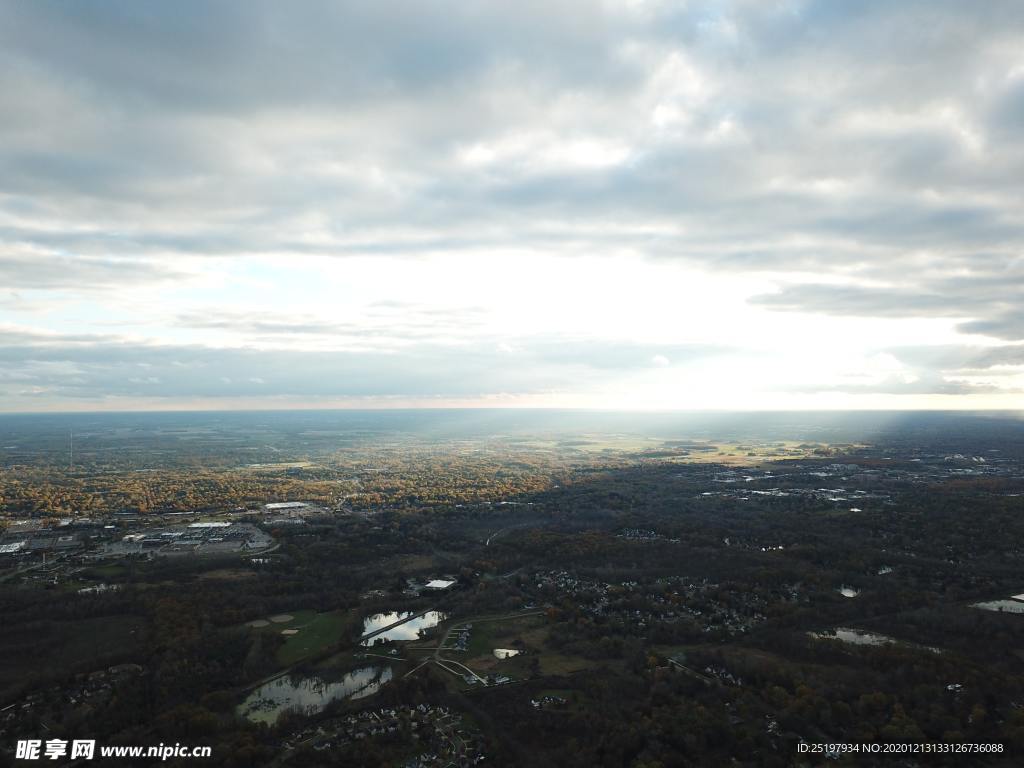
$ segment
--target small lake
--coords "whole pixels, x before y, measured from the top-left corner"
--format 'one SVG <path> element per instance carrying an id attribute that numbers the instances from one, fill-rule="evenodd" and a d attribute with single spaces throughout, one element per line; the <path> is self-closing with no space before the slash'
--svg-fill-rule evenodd
<path id="1" fill-rule="evenodd" d="M 521 651 L 514 649 L 494 649 L 493 654 L 496 658 L 501 659 L 506 659 L 520 654 Z"/>
<path id="2" fill-rule="evenodd" d="M 972 607 L 991 611 L 1011 613 L 1024 613 L 1024 602 L 1010 599 L 1002 599 L 976 603 Z"/>
<path id="3" fill-rule="evenodd" d="M 415 614 L 408 612 L 401 612 L 379 613 L 364 619 L 363 635 L 380 630 L 391 625 L 404 620 L 404 622 L 362 642 L 363 646 L 370 646 L 379 641 L 406 641 L 418 639 L 420 630 L 434 627 L 446 618 L 446 614 L 439 611 L 429 611 L 423 615 L 412 618 Z"/>
<path id="4" fill-rule="evenodd" d="M 941 649 L 934 647 L 903 641 L 881 634 L 873 633 L 858 629 L 840 627 L 833 630 L 828 630 L 820 632 L 810 632 L 809 635 L 817 639 L 836 640 L 846 643 L 868 646 L 879 646 L 891 644 L 897 644 L 904 648 L 924 649 L 934 653 L 941 653 Z"/>
<path id="5" fill-rule="evenodd" d="M 858 589 L 846 585 L 842 585 L 837 591 L 845 597 L 850 598 L 857 597 L 860 593 Z"/>
<path id="6" fill-rule="evenodd" d="M 871 645 L 875 646 L 897 642 L 893 638 L 883 635 L 867 632 L 862 630 L 839 627 L 834 630 L 815 633 L 809 633 L 814 637 L 818 639 L 824 639 L 839 640 L 843 642 L 861 645 Z"/>
<path id="7" fill-rule="evenodd" d="M 332 701 L 340 699 L 360 699 L 376 693 L 382 685 L 392 678 L 391 666 L 375 665 L 354 670 L 332 682 L 318 676 L 285 675 L 268 682 L 251 693 L 238 708 L 239 714 L 254 722 L 275 723 L 281 714 L 290 710 L 309 715 L 320 712 Z"/>

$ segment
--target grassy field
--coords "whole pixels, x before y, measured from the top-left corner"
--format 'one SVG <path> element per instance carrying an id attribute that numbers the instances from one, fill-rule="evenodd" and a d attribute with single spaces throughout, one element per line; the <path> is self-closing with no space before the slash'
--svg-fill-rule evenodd
<path id="1" fill-rule="evenodd" d="M 307 656 L 322 652 L 340 640 L 347 625 L 346 612 L 334 611 L 326 613 L 315 614 L 307 618 L 304 611 L 297 614 L 295 620 L 285 625 L 274 625 L 286 629 L 299 630 L 296 634 L 287 637 L 285 643 L 278 652 L 278 660 L 285 665 L 290 665 Z"/>
<path id="2" fill-rule="evenodd" d="M 505 674 L 517 679 L 528 677 L 535 664 L 544 664 L 544 658 L 548 655 L 545 649 L 546 629 L 544 616 L 527 616 L 493 621 L 483 620 L 470 620 L 473 626 L 467 651 L 463 654 L 449 652 L 449 656 L 458 660 L 480 674 Z M 525 652 L 506 659 L 497 659 L 493 652 L 498 648 L 520 650 Z M 566 659 L 560 658 L 552 665 L 561 669 L 569 665 Z"/>
<path id="3" fill-rule="evenodd" d="M 504 619 L 493 621 L 483 620 L 469 621 L 473 626 L 470 635 L 466 656 L 470 658 L 482 656 L 492 656 L 494 648 L 517 648 L 516 641 L 520 639 L 526 641 L 528 636 L 545 623 L 542 616 L 528 616 L 519 618 Z M 464 626 L 466 622 L 462 622 L 458 626 Z"/>
<path id="4" fill-rule="evenodd" d="M 563 441 L 528 439 L 517 441 L 517 445 L 525 449 L 542 450 L 563 450 L 569 448 L 588 453 L 629 453 L 651 451 L 680 451 L 678 456 L 664 456 L 665 460 L 683 463 L 712 463 L 738 466 L 755 465 L 765 461 L 789 458 L 805 458 L 813 455 L 813 448 L 825 445 L 781 440 L 769 442 L 749 441 L 720 441 L 712 442 L 700 440 L 691 441 L 692 447 L 676 447 L 670 442 L 655 438 L 649 438 L 632 435 L 583 435 L 576 439 Z"/>
<path id="5" fill-rule="evenodd" d="M 542 675 L 551 676 L 563 676 L 573 674 L 580 671 L 598 666 L 598 663 L 581 657 L 569 656 L 551 652 L 545 652 L 540 655 L 540 670 Z"/>
<path id="6" fill-rule="evenodd" d="M 539 675 L 550 677 L 565 677 L 600 665 L 596 661 L 555 652 L 547 645 L 548 631 L 547 620 L 542 614 L 510 618 L 491 619 L 477 617 L 455 622 L 455 626 L 461 627 L 471 623 L 470 638 L 466 652 L 447 650 L 442 652 L 443 657 L 460 662 L 480 675 L 506 675 L 516 681 L 526 680 Z M 464 682 L 460 676 L 444 675 L 443 679 L 450 690 L 462 692 L 479 689 Z M 551 694 L 561 696 L 571 703 L 560 711 L 568 711 L 579 707 L 579 694 L 568 689 L 551 690 Z M 521 650 L 520 654 L 504 659 L 498 659 L 494 654 L 494 649 L 508 649 Z M 430 651 L 408 653 L 409 657 L 418 661 L 431 655 Z"/>
<path id="7" fill-rule="evenodd" d="M 332 672 L 347 671 L 363 665 L 367 662 L 365 658 L 361 653 L 347 650 L 335 653 L 317 662 L 314 667 L 316 670 L 324 672 Z"/>
<path id="8" fill-rule="evenodd" d="M 275 634 L 280 634 L 287 630 L 296 632 L 287 636 L 277 655 L 278 662 L 284 666 L 289 666 L 309 656 L 318 654 L 327 650 L 333 645 L 339 643 L 357 617 L 347 611 L 334 611 L 319 613 L 313 610 L 305 609 L 285 614 L 290 616 L 289 620 L 273 622 L 268 616 L 266 626 L 253 627 L 250 622 L 245 625 L 248 631 Z"/>

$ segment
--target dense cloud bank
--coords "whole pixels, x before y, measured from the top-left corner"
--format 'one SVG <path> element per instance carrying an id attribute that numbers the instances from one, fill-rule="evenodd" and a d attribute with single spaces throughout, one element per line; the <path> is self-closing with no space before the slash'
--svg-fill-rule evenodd
<path id="1" fill-rule="evenodd" d="M 918 393 L 1017 392 L 1024 367 L 1024 142 L 1024 6 L 1019 2 L 661 2 L 283 3 L 0 2 L 0 324 L 2 407 L 119 395 L 167 397 L 423 395 L 435 397 L 589 391 L 629 368 L 639 371 L 742 351 L 709 320 L 705 333 L 584 335 L 555 327 L 549 337 L 496 331 L 486 320 L 489 295 L 470 297 L 481 313 L 432 302 L 424 284 L 424 313 L 338 320 L 322 307 L 302 313 L 302 296 L 282 295 L 282 313 L 245 300 L 246 279 L 274 281 L 303 270 L 308 259 L 429 259 L 460 253 L 493 265 L 497 293 L 504 273 L 523 268 L 522 253 L 575 261 L 584 275 L 592 258 L 633 258 L 641 271 L 666 262 L 696 275 L 761 276 L 765 288 L 739 297 L 754 313 L 935 322 L 934 344 L 899 345 L 882 336 L 864 339 L 862 354 L 890 356 L 902 368 L 868 382 L 812 381 L 808 389 Z M 354 267 L 348 280 L 379 299 L 389 292 Z M 151 299 L 181 285 L 195 285 L 193 302 Z M 159 370 L 140 379 L 127 365 Z M 437 286 L 454 278 L 438 269 Z"/>

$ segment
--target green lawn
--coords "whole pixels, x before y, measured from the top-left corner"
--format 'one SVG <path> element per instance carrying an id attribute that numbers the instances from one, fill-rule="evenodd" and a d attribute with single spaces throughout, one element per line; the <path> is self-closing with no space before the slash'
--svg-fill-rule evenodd
<path id="1" fill-rule="evenodd" d="M 290 623 L 271 625 L 278 631 L 289 629 L 298 630 L 297 634 L 286 637 L 284 645 L 278 650 L 278 660 L 284 665 L 291 665 L 306 657 L 323 651 L 339 642 L 347 625 L 346 612 L 338 611 L 317 614 L 311 611 L 299 611 Z"/>
<path id="2" fill-rule="evenodd" d="M 542 675 L 557 676 L 563 676 L 572 674 L 579 671 L 597 666 L 597 662 L 582 657 L 568 656 L 552 652 L 545 651 L 540 654 L 540 666 Z"/>
<path id="3" fill-rule="evenodd" d="M 466 656 L 470 658 L 482 655 L 490 655 L 495 648 L 516 648 L 512 643 L 514 638 L 518 636 L 524 636 L 532 629 L 543 624 L 542 620 L 535 616 L 509 618 L 496 621 L 477 621 L 469 620 L 473 625 L 470 635 L 470 640 Z M 464 626 L 466 622 L 462 622 L 459 626 Z"/>
<path id="4" fill-rule="evenodd" d="M 272 622 L 271 627 L 279 630 L 288 629 L 297 629 L 306 625 L 314 621 L 318 614 L 315 610 L 306 609 L 293 612 L 288 612 L 293 618 L 287 622 L 280 623 Z"/>
<path id="5" fill-rule="evenodd" d="M 492 651 L 495 631 L 498 627 L 497 622 L 483 622 L 477 623 L 473 622 L 473 626 L 470 632 L 470 639 L 467 652 L 464 656 L 471 658 L 482 655 L 489 655 Z"/>
<path id="6" fill-rule="evenodd" d="M 365 659 L 357 656 L 358 652 L 348 651 L 340 651 L 329 656 L 319 661 L 315 665 L 315 669 L 326 672 L 337 671 L 347 671 L 364 664 Z"/>

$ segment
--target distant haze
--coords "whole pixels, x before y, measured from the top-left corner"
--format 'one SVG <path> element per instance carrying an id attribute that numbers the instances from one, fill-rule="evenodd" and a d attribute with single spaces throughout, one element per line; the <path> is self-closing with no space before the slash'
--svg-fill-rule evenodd
<path id="1" fill-rule="evenodd" d="M 984 2 L 664 2 L 653 0 L 398 2 L 12 2 L 0 0 L 0 411 L 501 407 L 644 409 L 1021 409 L 1024 395 L 1024 2 Z"/>
<path id="2" fill-rule="evenodd" d="M 931 443 L 969 438 L 990 449 L 1006 438 L 1018 445 L 1024 437 L 1024 419 L 1014 413 L 990 411 L 978 412 L 785 412 L 781 411 L 737 413 L 705 412 L 648 413 L 546 409 L 472 409 L 301 410 L 152 413 L 0 414 L 0 460 L 14 461 L 21 454 L 67 456 L 73 438 L 79 455 L 103 456 L 107 449 L 148 446 L 168 455 L 185 454 L 209 443 L 223 450 L 287 449 L 296 456 L 329 453 L 358 446 L 393 443 L 397 438 L 424 441 L 483 440 L 521 447 L 538 440 L 569 447 L 610 436 L 641 438 L 653 449 L 665 444 L 681 447 L 718 441 L 789 442 L 828 444 L 870 442 L 879 440 L 917 442 L 925 435 Z M 628 443 L 634 449 L 644 443 Z"/>

